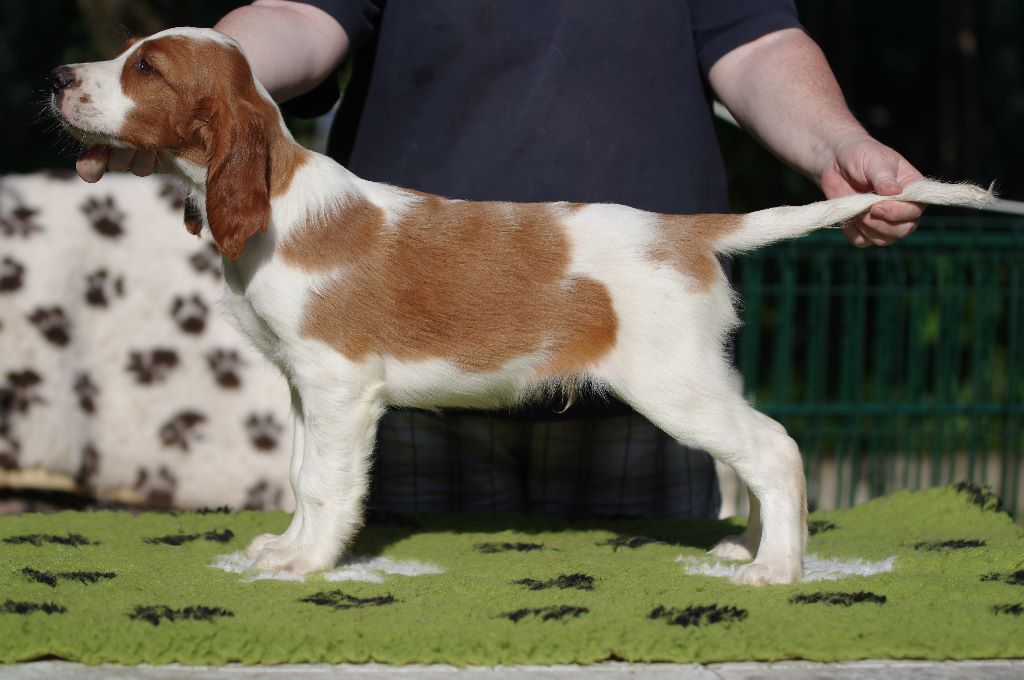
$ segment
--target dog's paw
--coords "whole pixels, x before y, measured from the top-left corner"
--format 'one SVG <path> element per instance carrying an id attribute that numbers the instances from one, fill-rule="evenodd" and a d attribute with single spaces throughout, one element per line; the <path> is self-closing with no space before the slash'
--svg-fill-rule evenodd
<path id="1" fill-rule="evenodd" d="M 290 541 L 287 534 L 280 534 L 264 533 L 257 536 L 251 540 L 245 551 L 247 557 L 252 558 L 256 557 L 266 548 L 273 548 L 278 549 Z"/>
<path id="2" fill-rule="evenodd" d="M 708 551 L 708 554 L 717 558 L 726 560 L 747 561 L 752 560 L 756 551 L 756 546 L 747 545 L 745 534 L 738 534 L 724 537 L 713 548 Z"/>
<path id="3" fill-rule="evenodd" d="M 733 584 L 758 586 L 769 585 L 778 585 L 796 583 L 802 578 L 802 566 L 799 561 L 793 563 L 786 561 L 759 562 L 755 561 L 740 568 L 732 580 Z"/>
<path id="4" fill-rule="evenodd" d="M 295 543 L 291 543 L 282 546 L 268 543 L 253 557 L 250 567 L 260 572 L 285 573 L 302 576 L 310 573 L 332 569 L 336 564 L 336 558 L 319 555 L 315 552 Z"/>

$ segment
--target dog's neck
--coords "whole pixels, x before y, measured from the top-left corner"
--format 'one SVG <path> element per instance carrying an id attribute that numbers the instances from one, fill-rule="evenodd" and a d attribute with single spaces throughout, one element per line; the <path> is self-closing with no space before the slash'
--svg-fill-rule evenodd
<path id="1" fill-rule="evenodd" d="M 207 189 L 208 167 L 183 158 L 169 151 L 161 151 L 162 159 L 182 181 L 186 194 L 185 222 L 191 231 L 204 232 L 211 237 L 207 208 Z M 267 157 L 269 165 L 267 175 L 269 199 L 286 193 L 297 167 L 307 160 L 312 153 L 293 140 L 282 119 L 278 119 L 278 128 L 268 141 Z M 264 229 L 250 240 L 273 243 L 275 239 L 274 221 L 271 215 Z M 253 257 L 246 257 L 246 252 L 254 250 L 248 246 L 237 264 L 224 257 L 225 268 L 237 269 L 239 264 L 244 264 Z M 242 268 L 250 269 L 251 265 Z"/>
<path id="2" fill-rule="evenodd" d="M 189 197 L 197 197 L 201 195 L 205 204 L 207 166 L 194 163 L 178 156 L 168 150 L 162 150 L 160 153 L 162 161 L 172 169 L 173 174 L 181 179 Z"/>

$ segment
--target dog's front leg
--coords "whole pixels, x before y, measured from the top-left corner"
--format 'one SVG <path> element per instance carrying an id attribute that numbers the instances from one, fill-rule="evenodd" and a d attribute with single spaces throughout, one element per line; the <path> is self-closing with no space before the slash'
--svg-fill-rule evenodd
<path id="1" fill-rule="evenodd" d="M 275 549 L 279 549 L 293 542 L 298 535 L 302 522 L 301 506 L 297 503 L 298 495 L 298 481 L 303 459 L 305 436 L 305 420 L 303 414 L 301 397 L 296 387 L 292 385 L 290 390 L 291 394 L 291 409 L 293 421 L 293 437 L 292 454 L 290 462 L 289 477 L 290 483 L 296 503 L 292 520 L 287 530 L 281 534 L 264 533 L 256 536 L 249 544 L 246 550 L 247 555 L 252 558 L 256 557 L 265 548 L 271 547 Z"/>
<path id="2" fill-rule="evenodd" d="M 375 439 L 376 424 L 383 410 L 380 394 L 382 384 L 353 371 L 352 375 L 330 381 L 320 374 L 314 381 L 297 379 L 304 428 L 301 457 L 297 462 L 293 453 L 291 473 L 296 499 L 296 510 L 288 530 L 282 536 L 269 538 L 261 545 L 250 546 L 253 567 L 259 570 L 303 574 L 332 568 L 362 523 L 362 503 L 367 490 L 369 466 Z"/>

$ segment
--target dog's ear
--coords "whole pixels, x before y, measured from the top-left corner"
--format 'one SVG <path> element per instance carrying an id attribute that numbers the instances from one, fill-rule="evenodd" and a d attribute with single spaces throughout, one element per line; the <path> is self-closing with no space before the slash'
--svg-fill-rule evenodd
<path id="1" fill-rule="evenodd" d="M 269 136 L 264 122 L 251 105 L 243 100 L 229 101 L 211 110 L 202 133 L 207 137 L 208 160 L 206 186 L 206 215 L 215 244 L 222 254 L 234 261 L 239 257 L 247 240 L 256 233 L 266 229 L 270 216 L 269 181 Z"/>
<path id="2" fill-rule="evenodd" d="M 200 210 L 190 196 L 185 196 L 184 201 L 184 221 L 187 231 L 193 235 L 200 235 L 202 228 L 202 218 Z"/>

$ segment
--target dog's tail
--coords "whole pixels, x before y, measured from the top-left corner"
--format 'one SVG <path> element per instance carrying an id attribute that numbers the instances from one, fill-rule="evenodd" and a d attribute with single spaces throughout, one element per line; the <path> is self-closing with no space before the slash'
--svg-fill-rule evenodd
<path id="1" fill-rule="evenodd" d="M 716 239 L 715 252 L 729 254 L 751 250 L 773 242 L 797 237 L 825 227 L 836 226 L 866 211 L 875 203 L 886 200 L 906 201 L 934 205 L 974 206 L 994 202 L 992 186 L 987 190 L 972 184 L 951 184 L 923 178 L 907 186 L 901 194 L 892 196 L 881 196 L 874 194 L 857 194 L 797 207 L 784 206 L 751 213 L 741 216 L 739 227 L 725 233 Z"/>

